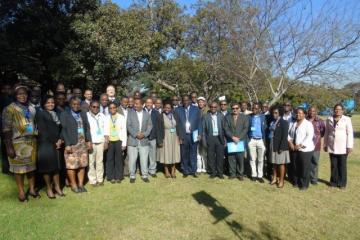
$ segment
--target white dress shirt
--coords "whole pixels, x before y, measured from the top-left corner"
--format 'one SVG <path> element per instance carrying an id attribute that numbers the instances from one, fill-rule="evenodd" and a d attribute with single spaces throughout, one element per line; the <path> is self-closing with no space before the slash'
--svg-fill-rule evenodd
<path id="1" fill-rule="evenodd" d="M 139 130 L 141 133 L 142 125 L 143 115 L 143 111 L 141 110 L 140 112 L 136 111 L 139 123 Z"/>
<path id="2" fill-rule="evenodd" d="M 88 112 L 87 111 L 87 116 L 90 127 L 90 131 L 91 135 L 92 143 L 99 144 L 99 143 L 103 143 L 105 139 L 104 138 L 104 129 L 105 119 L 105 115 L 99 112 L 97 115 L 92 114 L 94 113 Z"/>
<path id="3" fill-rule="evenodd" d="M 306 152 L 310 152 L 314 150 L 315 146 L 313 142 L 314 133 L 314 129 L 313 124 L 309 121 L 305 119 L 304 119 L 301 124 L 297 127 L 297 122 L 295 121 L 290 123 L 289 130 L 288 140 L 292 141 L 296 145 L 300 145 L 300 144 L 304 147 L 299 149 L 299 151 Z"/>
<path id="4" fill-rule="evenodd" d="M 101 105 L 100 106 L 100 112 L 102 113 L 106 116 L 110 115 L 109 114 L 109 111 L 108 106 L 104 107 Z"/>
<path id="5" fill-rule="evenodd" d="M 120 140 L 121 142 L 122 140 L 122 146 L 125 147 L 126 147 L 127 143 L 127 134 L 126 121 L 124 116 L 118 113 L 116 113 L 116 120 L 114 124 L 115 124 L 118 136 Z M 110 132 L 112 121 L 111 115 L 107 115 L 109 116 L 106 116 L 105 124 L 104 128 L 105 128 L 104 132 L 105 132 L 104 136 L 110 136 Z"/>

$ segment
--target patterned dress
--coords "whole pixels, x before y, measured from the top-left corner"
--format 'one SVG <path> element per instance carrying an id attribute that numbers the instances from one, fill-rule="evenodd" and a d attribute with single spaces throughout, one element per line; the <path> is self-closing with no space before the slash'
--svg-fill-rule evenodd
<path id="1" fill-rule="evenodd" d="M 74 115 L 74 117 L 78 125 L 78 141 L 76 145 L 71 146 L 73 152 L 69 154 L 65 151 L 64 155 L 65 159 L 66 167 L 68 169 L 76 170 L 74 169 L 84 168 L 88 166 L 88 150 L 86 145 L 84 131 L 82 118 L 81 118 L 79 114 L 76 118 Z"/>
<path id="2" fill-rule="evenodd" d="M 37 135 L 34 122 L 35 115 L 36 111 L 33 107 L 24 105 L 17 103 L 12 103 L 5 108 L 2 115 L 3 126 L 3 132 L 12 132 L 12 142 L 15 152 L 15 158 L 8 157 L 10 168 L 10 172 L 18 174 L 22 174 L 30 172 L 36 170 L 36 155 L 37 151 L 36 136 Z"/>

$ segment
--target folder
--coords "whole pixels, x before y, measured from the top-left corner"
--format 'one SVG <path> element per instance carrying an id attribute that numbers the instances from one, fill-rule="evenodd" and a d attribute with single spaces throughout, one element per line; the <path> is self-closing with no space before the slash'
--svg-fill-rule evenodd
<path id="1" fill-rule="evenodd" d="M 245 151 L 244 146 L 244 141 L 241 141 L 237 143 L 233 142 L 231 142 L 227 143 L 227 149 L 228 153 L 238 153 L 243 152 Z"/>
<path id="2" fill-rule="evenodd" d="M 198 130 L 196 130 L 192 132 L 193 141 L 196 142 L 198 142 Z"/>

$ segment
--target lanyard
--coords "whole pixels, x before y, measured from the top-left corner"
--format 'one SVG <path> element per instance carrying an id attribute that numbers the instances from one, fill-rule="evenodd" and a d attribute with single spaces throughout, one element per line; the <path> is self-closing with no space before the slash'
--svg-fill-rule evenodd
<path id="1" fill-rule="evenodd" d="M 97 119 L 96 116 L 93 116 L 90 112 L 91 117 L 96 121 L 98 131 L 100 128 L 99 119 L 100 119 L 100 115 L 97 116 L 99 116 Z"/>
<path id="2" fill-rule="evenodd" d="M 172 128 L 174 128 L 173 115 L 172 113 L 168 113 L 170 114 L 166 114 L 167 118 L 170 120 Z"/>
<path id="3" fill-rule="evenodd" d="M 117 118 L 117 117 L 116 115 L 114 119 L 112 115 L 111 117 L 112 125 L 113 128 L 117 127 L 115 125 Z"/>

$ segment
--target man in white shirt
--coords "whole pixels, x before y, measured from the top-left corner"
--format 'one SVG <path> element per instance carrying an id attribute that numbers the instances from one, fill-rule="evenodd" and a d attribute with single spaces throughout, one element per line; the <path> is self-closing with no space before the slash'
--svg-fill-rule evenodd
<path id="1" fill-rule="evenodd" d="M 108 85 L 106 89 L 106 93 L 108 96 L 108 98 L 109 102 L 113 102 L 117 104 L 118 105 L 120 104 L 118 100 L 116 98 L 116 91 L 114 86 L 112 85 Z"/>
<path id="2" fill-rule="evenodd" d="M 291 102 L 288 101 L 283 104 L 284 110 L 284 114 L 282 118 L 287 121 L 289 122 L 290 125 L 295 119 L 294 116 L 292 112 L 292 106 Z"/>
<path id="3" fill-rule="evenodd" d="M 102 93 L 104 94 L 101 94 L 100 99 L 100 112 L 104 114 L 105 116 L 109 115 L 108 102 L 109 104 L 108 95 L 106 93 Z"/>
<path id="4" fill-rule="evenodd" d="M 90 103 L 89 113 L 87 111 L 87 116 L 90 127 L 91 138 L 93 145 L 93 149 L 91 153 L 90 151 L 89 158 L 89 166 L 88 175 L 89 183 L 93 186 L 103 186 L 104 165 L 103 161 L 104 147 L 104 142 L 105 140 L 104 135 L 104 131 L 105 115 L 100 112 L 100 104 L 97 100 Z"/>

